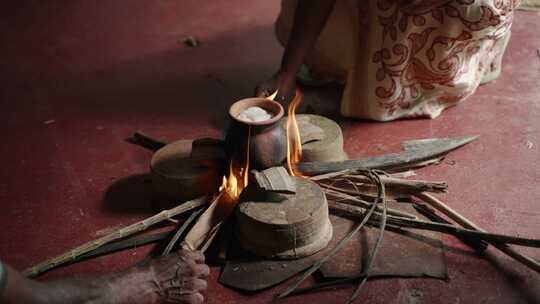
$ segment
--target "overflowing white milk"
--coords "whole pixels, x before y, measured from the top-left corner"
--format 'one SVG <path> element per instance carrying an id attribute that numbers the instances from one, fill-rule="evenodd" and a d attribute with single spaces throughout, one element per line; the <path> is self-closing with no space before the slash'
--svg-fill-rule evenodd
<path id="1" fill-rule="evenodd" d="M 273 117 L 272 113 L 271 113 L 264 109 L 260 107 L 256 106 L 253 106 L 248 108 L 241 111 L 237 118 L 245 121 L 254 122 L 258 122 L 267 120 L 272 118 Z"/>

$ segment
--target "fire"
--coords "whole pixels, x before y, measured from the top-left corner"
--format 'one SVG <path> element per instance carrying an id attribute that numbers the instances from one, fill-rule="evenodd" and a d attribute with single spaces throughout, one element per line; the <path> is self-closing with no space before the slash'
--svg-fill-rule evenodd
<path id="1" fill-rule="evenodd" d="M 249 148 L 250 144 L 251 126 L 248 127 L 246 146 L 246 154 L 244 158 L 244 165 L 237 164 L 239 163 L 231 159 L 229 169 L 229 173 L 228 177 L 223 176 L 222 184 L 219 188 L 220 194 L 227 193 L 229 198 L 234 202 L 237 201 L 244 188 L 248 186 L 249 176 L 248 174 L 249 170 L 249 158 L 250 150 Z"/>
<path id="2" fill-rule="evenodd" d="M 288 108 L 288 115 L 286 127 L 287 135 L 287 163 L 290 176 L 299 176 L 303 175 L 299 172 L 295 172 L 293 165 L 301 161 L 302 155 L 302 150 L 300 134 L 299 129 L 295 115 L 296 109 L 302 100 L 302 93 L 297 89 L 294 97 Z"/>
<path id="3" fill-rule="evenodd" d="M 301 172 L 295 172 L 293 165 L 301 161 L 302 156 L 302 152 L 301 139 L 299 129 L 295 115 L 296 109 L 301 102 L 303 97 L 300 90 L 296 89 L 295 96 L 290 104 L 288 108 L 288 116 L 286 125 L 287 143 L 287 163 L 289 174 L 292 176 L 302 176 Z M 278 89 L 266 99 L 274 100 L 278 93 Z"/>
<path id="4" fill-rule="evenodd" d="M 244 163 L 240 164 L 232 159 L 230 163 L 228 176 L 223 176 L 222 184 L 219 188 L 219 195 L 226 193 L 231 200 L 231 201 L 235 203 L 244 189 L 248 186 L 249 176 L 249 145 L 250 145 L 249 141 L 251 133 L 251 125 L 248 129 L 246 145 L 246 154 L 244 158 Z M 290 176 L 301 176 L 301 172 L 295 172 L 293 165 L 301 161 L 302 155 L 302 150 L 299 130 L 295 115 L 296 109 L 302 100 L 302 95 L 300 91 L 296 90 L 294 99 L 293 99 L 288 108 L 288 116 L 286 125 L 287 143 L 287 164 Z M 274 93 L 266 98 L 273 101 L 277 95 L 277 89 Z"/>
<path id="5" fill-rule="evenodd" d="M 248 186 L 249 176 L 250 142 L 251 126 L 248 126 L 245 153 L 245 157 L 241 158 L 231 157 L 228 175 L 223 176 L 222 184 L 219 188 L 219 193 L 214 199 L 211 205 L 199 218 L 194 226 L 185 238 L 184 245 L 192 249 L 206 250 L 220 228 L 222 223 L 231 213 L 235 207 L 243 190 Z M 295 115 L 295 111 L 297 107 L 301 102 L 302 96 L 299 90 L 296 90 L 295 96 L 288 109 L 287 128 L 287 161 L 289 172 L 291 176 L 301 176 L 301 173 L 294 171 L 293 165 L 300 161 L 302 154 L 300 134 Z M 273 100 L 277 94 L 277 91 L 267 98 Z M 243 163 L 238 160 L 243 158 Z"/>
<path id="6" fill-rule="evenodd" d="M 277 95 L 278 91 L 277 89 L 275 92 L 267 97 L 264 98 L 271 100 L 274 100 Z"/>

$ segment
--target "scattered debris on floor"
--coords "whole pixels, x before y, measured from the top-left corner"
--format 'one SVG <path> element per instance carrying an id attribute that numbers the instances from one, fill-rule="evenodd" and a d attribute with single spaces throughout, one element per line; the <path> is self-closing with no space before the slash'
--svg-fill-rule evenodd
<path id="1" fill-rule="evenodd" d="M 178 41 L 179 43 L 183 43 L 185 45 L 189 47 L 199 47 L 200 45 L 200 41 L 196 38 L 193 36 L 183 36 L 185 37 L 181 37 Z"/>

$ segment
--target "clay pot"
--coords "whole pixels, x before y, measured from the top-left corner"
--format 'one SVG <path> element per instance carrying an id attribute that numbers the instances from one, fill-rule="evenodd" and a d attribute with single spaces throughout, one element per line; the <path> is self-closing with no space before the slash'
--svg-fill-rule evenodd
<path id="1" fill-rule="evenodd" d="M 286 158 L 287 150 L 287 145 L 286 130 L 278 121 L 283 117 L 284 111 L 282 106 L 277 102 L 263 98 L 247 98 L 236 102 L 229 108 L 229 114 L 232 120 L 227 132 L 225 140 L 225 151 L 229 157 L 242 161 L 242 157 L 245 155 L 246 143 L 248 136 L 248 129 L 251 127 L 249 134 L 250 149 L 250 162 L 251 166 L 259 170 L 264 169 L 282 164 Z M 254 122 L 239 119 L 238 116 L 242 111 L 253 106 L 257 106 L 262 108 L 273 114 L 272 118 L 264 121 Z"/>

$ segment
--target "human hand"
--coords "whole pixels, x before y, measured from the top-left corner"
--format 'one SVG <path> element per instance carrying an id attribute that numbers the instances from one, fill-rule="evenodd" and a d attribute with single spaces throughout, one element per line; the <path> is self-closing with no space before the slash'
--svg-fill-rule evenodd
<path id="1" fill-rule="evenodd" d="M 255 95 L 258 97 L 267 97 L 273 94 L 277 90 L 278 92 L 274 100 L 281 103 L 290 102 L 293 98 L 295 94 L 296 84 L 296 75 L 291 75 L 287 73 L 281 72 L 277 72 L 273 77 L 266 81 L 258 85 L 255 90 Z"/>
<path id="2" fill-rule="evenodd" d="M 153 266 L 154 275 L 159 286 L 159 293 L 162 299 L 168 302 L 175 303 L 200 304 L 204 302 L 204 298 L 203 294 L 207 287 L 206 279 L 209 274 L 209 267 L 204 264 L 205 257 L 203 253 L 199 251 L 193 251 L 186 249 L 181 249 L 175 254 L 159 259 Z"/>

